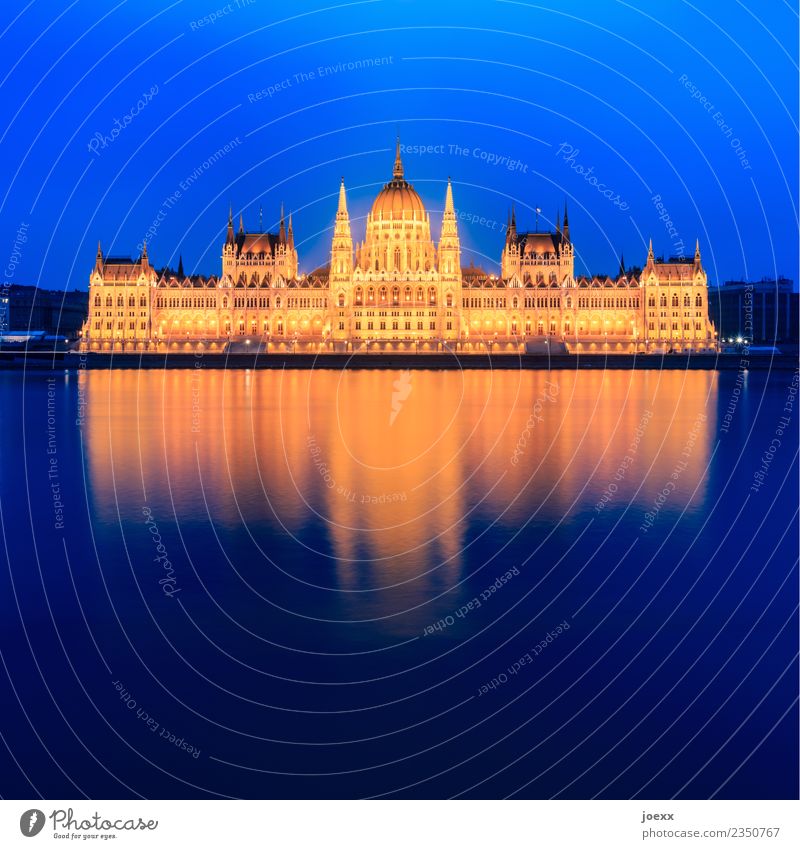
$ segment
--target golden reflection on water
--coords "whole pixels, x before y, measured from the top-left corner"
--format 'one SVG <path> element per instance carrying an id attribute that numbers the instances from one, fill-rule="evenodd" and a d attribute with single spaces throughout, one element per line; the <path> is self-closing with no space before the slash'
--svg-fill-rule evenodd
<path id="1" fill-rule="evenodd" d="M 632 501 L 640 511 L 647 509 L 684 459 L 669 506 L 675 510 L 702 500 L 716 409 L 716 372 L 596 371 L 466 371 L 323 371 L 120 370 L 85 372 L 81 377 L 86 396 L 86 446 L 90 487 L 98 515 L 109 522 L 135 513 L 145 504 L 185 523 L 213 521 L 217 527 L 270 526 L 310 545 L 303 532 L 311 523 L 326 527 L 334 556 L 341 561 L 387 560 L 400 555 L 422 563 L 439 562 L 457 569 L 467 521 L 515 529 L 530 519 L 554 523 L 581 513 L 594 514 L 605 493 L 604 512 Z M 358 577 L 345 569 L 341 577 L 345 585 Z"/>

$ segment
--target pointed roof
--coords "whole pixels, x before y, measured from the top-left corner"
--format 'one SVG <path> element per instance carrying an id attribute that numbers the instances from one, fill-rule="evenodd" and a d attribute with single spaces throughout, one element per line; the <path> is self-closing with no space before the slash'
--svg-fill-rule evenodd
<path id="1" fill-rule="evenodd" d="M 448 179 L 446 192 L 445 207 L 444 211 L 445 215 L 450 214 L 455 215 L 454 204 L 453 199 L 451 179 L 448 175 Z"/>
<path id="2" fill-rule="evenodd" d="M 395 180 L 403 180 L 404 176 L 404 171 L 401 157 L 400 144 L 400 138 L 398 133 L 396 140 L 396 153 L 393 171 L 393 176 Z"/>
<path id="3" fill-rule="evenodd" d="M 337 213 L 337 217 L 342 216 L 348 217 L 345 184 L 344 176 L 342 176 L 339 191 L 339 195 Z"/>

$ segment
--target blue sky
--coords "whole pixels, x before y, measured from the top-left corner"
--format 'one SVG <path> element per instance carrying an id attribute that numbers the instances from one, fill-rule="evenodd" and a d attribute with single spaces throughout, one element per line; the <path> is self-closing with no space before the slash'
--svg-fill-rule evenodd
<path id="1" fill-rule="evenodd" d="M 147 232 L 152 262 L 176 266 L 179 252 L 187 271 L 216 274 L 229 203 L 256 230 L 262 205 L 264 226 L 275 226 L 281 200 L 293 214 L 302 272 L 326 262 L 339 182 L 344 175 L 357 239 L 374 195 L 390 177 L 395 133 L 415 151 L 405 155 L 406 174 L 431 211 L 434 234 L 438 234 L 446 180 L 452 176 L 464 259 L 496 270 L 509 206 L 515 203 L 519 229 L 534 228 L 536 206 L 541 227 L 549 226 L 567 199 L 579 272 L 616 272 L 620 250 L 629 264 L 643 264 L 649 236 L 657 254 L 692 253 L 698 237 L 711 281 L 780 274 L 798 279 L 797 13 L 792 4 L 741 2 L 517 2 L 437 3 L 372 1 L 351 3 L 183 2 L 7 2 L 0 11 L 2 103 L 0 220 L 9 256 L 21 225 L 26 238 L 11 282 L 86 289 L 98 239 L 110 253 L 134 255 Z"/>

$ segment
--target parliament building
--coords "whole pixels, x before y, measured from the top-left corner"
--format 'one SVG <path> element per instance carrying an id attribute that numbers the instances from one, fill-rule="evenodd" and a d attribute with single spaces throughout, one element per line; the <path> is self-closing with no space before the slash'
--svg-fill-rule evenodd
<path id="1" fill-rule="evenodd" d="M 573 246 L 566 207 L 553 232 L 518 232 L 513 211 L 507 226 L 498 276 L 471 265 L 463 267 L 452 186 L 448 180 L 439 243 L 432 239 L 430 216 L 412 185 L 406 181 L 398 143 L 392 177 L 378 194 L 367 217 L 363 241 L 354 243 L 344 182 L 340 185 L 329 264 L 310 273 L 300 273 L 291 214 L 286 224 L 282 211 L 278 232 L 246 232 L 241 215 L 236 229 L 230 211 L 219 276 L 184 275 L 183 269 L 158 271 L 150 263 L 146 246 L 138 259 L 104 257 L 100 245 L 90 280 L 88 316 L 81 333 L 81 348 L 94 351 L 219 351 L 358 352 L 402 351 L 515 352 L 552 349 L 603 352 L 715 350 L 716 336 L 708 314 L 707 278 L 697 246 L 693 260 L 665 262 L 655 259 L 651 242 L 644 267 L 634 275 L 621 268 L 617 277 L 575 277 Z"/>

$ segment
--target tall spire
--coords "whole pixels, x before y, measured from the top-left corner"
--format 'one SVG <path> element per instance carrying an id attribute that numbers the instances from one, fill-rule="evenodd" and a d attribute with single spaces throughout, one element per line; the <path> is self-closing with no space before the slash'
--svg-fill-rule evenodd
<path id="1" fill-rule="evenodd" d="M 100 239 L 98 241 L 98 245 L 96 257 L 96 271 L 102 274 L 103 258 Z"/>
<path id="2" fill-rule="evenodd" d="M 184 279 L 184 271 L 182 259 L 182 255 L 179 255 L 179 263 L 177 273 L 179 279 Z"/>
<path id="3" fill-rule="evenodd" d="M 561 221 L 560 210 L 557 210 L 556 223 L 556 233 L 559 234 L 561 233 Z"/>
<path id="4" fill-rule="evenodd" d="M 348 217 L 345 184 L 344 177 L 342 176 L 340 185 L 337 212 L 337 220 L 341 216 Z"/>
<path id="5" fill-rule="evenodd" d="M 292 218 L 292 214 L 290 210 L 288 222 L 288 244 L 291 250 L 294 248 L 293 229 Z"/>
<path id="6" fill-rule="evenodd" d="M 619 277 L 625 277 L 625 271 L 624 252 L 621 252 L 620 256 Z"/>
<path id="7" fill-rule="evenodd" d="M 446 190 L 445 211 L 444 209 L 445 215 L 450 214 L 455 215 L 454 205 L 453 200 L 451 179 L 449 176 Z"/>
<path id="8" fill-rule="evenodd" d="M 148 259 L 146 238 L 143 242 L 143 247 L 141 259 L 142 264 L 147 264 Z"/>
<path id="9" fill-rule="evenodd" d="M 696 245 L 694 259 L 694 267 L 696 271 L 702 270 L 701 258 L 699 244 L 699 237 L 696 241 Z"/>
<path id="10" fill-rule="evenodd" d="M 570 241 L 570 237 L 568 216 L 567 202 L 565 198 L 565 205 L 563 227 L 563 236 L 565 241 L 568 242 Z"/>
<path id="11" fill-rule="evenodd" d="M 652 238 L 650 238 L 649 243 L 647 259 L 647 263 L 650 264 L 654 262 L 654 256 L 652 242 Z"/>
<path id="12" fill-rule="evenodd" d="M 229 209 L 229 215 L 227 227 L 226 242 L 228 244 L 232 244 L 234 241 L 234 228 L 233 224 L 232 203 Z"/>
<path id="13" fill-rule="evenodd" d="M 396 141 L 396 154 L 393 171 L 393 176 L 395 180 L 404 180 L 404 173 L 400 149 L 400 138 L 398 133 Z"/>
<path id="14" fill-rule="evenodd" d="M 284 217 L 284 205 L 281 201 L 280 217 L 279 240 L 281 242 L 286 242 L 286 233 Z"/>
<path id="15" fill-rule="evenodd" d="M 243 218 L 243 213 L 240 212 L 239 232 L 240 234 L 244 234 Z"/>
<path id="16" fill-rule="evenodd" d="M 460 280 L 460 241 L 458 235 L 457 219 L 453 200 L 452 185 L 450 177 L 448 178 L 440 239 L 438 247 L 438 270 L 445 280 L 454 280 L 457 276 Z"/>
<path id="17" fill-rule="evenodd" d="M 339 190 L 338 208 L 336 214 L 332 244 L 330 273 L 335 285 L 349 285 L 351 275 L 353 268 L 353 245 L 347 206 L 344 177 L 342 177 Z"/>
<path id="18" fill-rule="evenodd" d="M 516 229 L 515 206 L 516 205 L 512 204 L 511 213 L 511 222 L 509 230 L 512 236 L 512 237 L 516 237 L 517 233 Z"/>

